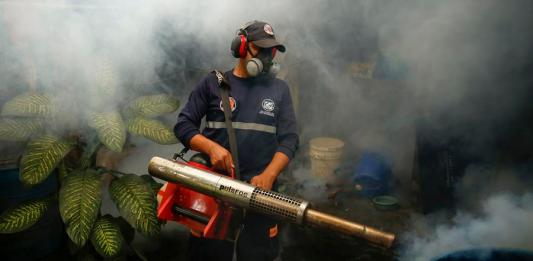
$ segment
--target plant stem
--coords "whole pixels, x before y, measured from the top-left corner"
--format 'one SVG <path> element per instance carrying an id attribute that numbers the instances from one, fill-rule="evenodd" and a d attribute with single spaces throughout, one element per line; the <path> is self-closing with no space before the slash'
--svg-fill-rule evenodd
<path id="1" fill-rule="evenodd" d="M 93 165 L 94 158 L 95 154 L 98 150 L 101 145 L 97 133 L 93 131 L 92 130 L 88 136 L 87 143 L 87 144 L 82 156 L 80 160 L 80 165 L 81 169 L 86 169 Z"/>

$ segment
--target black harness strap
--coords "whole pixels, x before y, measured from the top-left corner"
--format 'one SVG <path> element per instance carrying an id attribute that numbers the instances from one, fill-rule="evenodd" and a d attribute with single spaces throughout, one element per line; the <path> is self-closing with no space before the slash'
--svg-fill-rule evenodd
<path id="1" fill-rule="evenodd" d="M 230 150 L 235 168 L 235 175 L 237 179 L 240 179 L 239 163 L 238 156 L 237 143 L 235 133 L 235 131 L 233 127 L 231 117 L 232 119 L 229 97 L 229 93 L 230 87 L 229 83 L 225 77 L 220 71 L 214 70 L 213 72 L 216 77 L 221 91 L 222 105 L 225 119 L 225 123 L 229 140 Z"/>

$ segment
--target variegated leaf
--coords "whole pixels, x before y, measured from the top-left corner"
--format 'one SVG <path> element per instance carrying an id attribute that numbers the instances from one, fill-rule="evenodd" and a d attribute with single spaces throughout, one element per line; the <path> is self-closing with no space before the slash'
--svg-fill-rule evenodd
<path id="1" fill-rule="evenodd" d="M 14 233 L 22 231 L 32 226 L 39 221 L 46 211 L 50 203 L 51 199 L 46 197 L 45 199 L 41 199 L 25 202 L 20 205 L 16 207 L 5 210 L 0 216 L 0 233 Z"/>
<path id="2" fill-rule="evenodd" d="M 172 129 L 165 125 L 161 122 L 153 119 L 144 118 L 139 116 L 134 118 L 128 122 L 128 130 L 131 134 L 142 136 L 157 143 L 162 144 L 172 144 L 179 143 L 173 132 Z"/>
<path id="3" fill-rule="evenodd" d="M 20 118 L 14 119 L 10 119 L 6 118 L 4 119 L 0 119 L 0 140 L 17 141 L 25 141 L 34 135 L 38 133 L 43 129 L 43 125 L 41 121 L 37 119 Z"/>
<path id="4" fill-rule="evenodd" d="M 66 164 L 64 160 L 62 160 L 57 166 L 58 176 L 61 183 L 63 182 L 63 181 L 70 172 L 70 171 Z"/>
<path id="5" fill-rule="evenodd" d="M 78 170 L 68 174 L 63 183 L 59 192 L 59 206 L 61 217 L 65 224 L 67 234 L 74 243 L 82 247 L 89 238 L 100 208 L 101 202 L 101 186 L 100 177 L 96 171 L 89 170 L 84 172 Z"/>
<path id="6" fill-rule="evenodd" d="M 21 164 L 20 179 L 24 184 L 31 185 L 35 185 L 40 183 L 45 180 L 69 151 L 73 148 L 73 144 L 67 142 L 59 139 L 53 136 L 45 135 L 30 142 L 26 150 L 26 154 L 22 157 Z"/>
<path id="7" fill-rule="evenodd" d="M 121 116 L 118 112 L 113 111 L 113 112 L 104 113 L 100 113 L 94 112 L 89 114 L 89 125 L 97 131 L 100 141 L 109 149 L 117 152 L 121 152 L 124 144 L 126 140 L 126 128 Z"/>
<path id="8" fill-rule="evenodd" d="M 12 99 L 4 104 L 2 111 L 2 116 L 10 116 L 33 117 L 48 117 L 51 115 L 52 107 L 50 100 L 46 95 L 30 92 L 29 92 L 17 96 Z"/>
<path id="9" fill-rule="evenodd" d="M 140 116 L 149 117 L 154 117 L 173 112 L 179 108 L 179 101 L 171 96 L 164 94 L 157 95 L 143 96 L 136 99 L 129 103 L 128 108 L 136 114 Z"/>
<path id="10" fill-rule="evenodd" d="M 106 258 L 115 257 L 119 255 L 122 251 L 124 241 L 119 226 L 114 222 L 113 218 L 109 215 L 105 215 L 97 220 L 94 226 L 93 231 L 91 235 L 91 242 L 95 249 L 102 257 Z"/>
<path id="11" fill-rule="evenodd" d="M 154 192 L 154 194 L 157 194 L 163 185 L 164 184 L 159 183 L 153 179 L 151 175 L 146 174 L 144 175 L 139 176 L 150 184 L 150 186 Z"/>
<path id="12" fill-rule="evenodd" d="M 94 76 L 93 80 L 96 84 L 95 89 L 99 91 L 100 94 L 105 96 L 105 98 L 113 98 L 116 96 L 119 89 L 119 78 L 118 73 L 115 66 L 108 55 L 102 55 L 97 61 L 94 68 Z"/>
<path id="13" fill-rule="evenodd" d="M 113 200 L 117 206 L 122 216 L 138 231 L 148 236 L 152 236 L 157 235 L 160 231 L 160 224 L 157 218 L 156 211 L 156 202 L 154 193 L 148 182 L 144 181 L 140 176 L 129 174 L 112 181 L 110 185 L 110 193 Z"/>

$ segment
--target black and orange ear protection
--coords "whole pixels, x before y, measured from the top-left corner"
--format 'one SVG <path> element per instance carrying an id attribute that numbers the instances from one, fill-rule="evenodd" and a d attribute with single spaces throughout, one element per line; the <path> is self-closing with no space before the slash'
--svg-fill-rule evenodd
<path id="1" fill-rule="evenodd" d="M 236 58 L 244 58 L 246 55 L 248 47 L 248 41 L 247 36 L 246 27 L 239 29 L 239 31 L 236 36 L 233 40 L 231 44 L 231 51 L 232 55 Z"/>

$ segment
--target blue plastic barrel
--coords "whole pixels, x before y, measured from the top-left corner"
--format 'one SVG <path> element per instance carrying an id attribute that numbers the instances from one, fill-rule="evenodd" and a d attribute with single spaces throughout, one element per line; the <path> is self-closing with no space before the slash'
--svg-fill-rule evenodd
<path id="1" fill-rule="evenodd" d="M 26 230 L 17 233 L 7 234 L 0 234 L 0 252 L 3 260 L 38 260 L 42 259 L 58 250 L 62 246 L 64 239 L 64 230 L 62 221 L 59 213 L 57 200 L 53 200 L 48 210 L 40 220 L 34 225 Z M 19 179 L 19 168 L 11 168 L 9 169 L 0 170 L 0 212 L 12 206 L 16 206 L 25 201 L 37 199 L 45 197 L 57 192 L 59 187 L 57 173 L 53 173 L 42 183 L 30 188 L 23 186 Z"/>
<path id="2" fill-rule="evenodd" d="M 355 174 L 352 180 L 352 182 L 356 187 L 361 195 L 367 197 L 372 197 L 385 194 L 389 191 L 389 183 L 392 176 L 392 173 L 390 165 L 382 155 L 378 153 L 370 151 L 364 151 L 362 154 L 360 159 L 356 165 L 354 170 Z"/>
<path id="3" fill-rule="evenodd" d="M 514 249 L 487 248 L 486 248 L 484 249 L 473 249 L 458 251 L 448 254 L 432 259 L 434 261 L 529 261 L 533 260 L 533 252 L 524 250 Z"/>
<path id="4" fill-rule="evenodd" d="M 19 168 L 12 168 L 8 169 L 0 170 L 0 212 L 11 206 L 17 205 L 24 201 L 41 198 L 58 191 L 58 181 L 57 174 L 51 174 L 43 183 L 30 187 L 26 187 L 20 182 L 19 175 Z"/>

